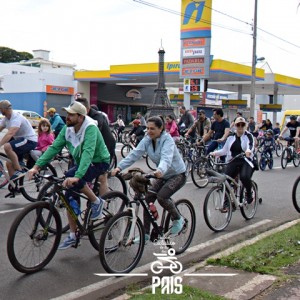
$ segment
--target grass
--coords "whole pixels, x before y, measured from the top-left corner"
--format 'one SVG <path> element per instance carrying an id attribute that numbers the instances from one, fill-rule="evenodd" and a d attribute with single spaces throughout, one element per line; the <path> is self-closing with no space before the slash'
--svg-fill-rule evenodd
<path id="1" fill-rule="evenodd" d="M 131 294 L 132 298 L 129 299 L 132 300 L 190 300 L 221 300 L 226 298 L 220 296 L 214 295 L 208 292 L 203 291 L 197 288 L 195 288 L 188 286 L 183 285 L 183 290 L 182 294 L 176 295 L 178 294 L 169 294 L 171 295 L 161 294 L 161 289 L 157 289 L 155 294 L 152 294 L 152 293 L 151 289 L 147 289 L 141 292 L 141 291 L 137 294 Z"/>
<path id="2" fill-rule="evenodd" d="M 207 263 L 215 265 L 220 265 L 227 266 L 247 271 L 280 276 L 284 275 L 281 269 L 297 262 L 300 260 L 300 223 L 259 241 L 254 244 L 241 249 L 235 253 L 228 256 L 214 259 L 209 259 Z"/>

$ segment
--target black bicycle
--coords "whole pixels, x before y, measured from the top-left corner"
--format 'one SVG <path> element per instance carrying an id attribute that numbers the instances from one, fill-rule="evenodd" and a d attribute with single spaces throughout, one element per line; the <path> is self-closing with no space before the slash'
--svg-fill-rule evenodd
<path id="1" fill-rule="evenodd" d="M 134 200 L 130 202 L 129 209 L 117 214 L 109 220 L 101 235 L 99 252 L 100 260 L 105 270 L 109 273 L 127 273 L 134 269 L 139 262 L 142 256 L 145 244 L 145 234 L 143 224 L 139 217 L 139 208 L 141 204 L 143 208 L 150 217 L 153 228 L 149 239 L 153 242 L 162 240 L 167 247 L 173 248 L 176 254 L 183 253 L 189 246 L 193 238 L 195 230 L 196 219 L 194 207 L 190 201 L 186 199 L 182 199 L 175 202 L 175 206 L 180 214 L 184 219 L 184 225 L 182 230 L 177 234 L 170 234 L 172 224 L 171 215 L 164 209 L 162 214 L 160 226 L 145 200 L 145 193 L 150 182 L 150 178 L 157 178 L 152 175 L 146 174 L 142 172 L 131 172 L 131 177 L 130 184 L 135 192 Z M 131 207 L 135 203 L 135 208 Z"/>
<path id="2" fill-rule="evenodd" d="M 73 197 L 86 201 L 86 207 L 84 207 L 78 216 L 73 210 L 65 196 L 66 189 L 62 185 L 64 178 L 58 178 L 51 176 L 44 178 L 49 180 L 49 184 L 52 188 L 51 193 L 44 195 L 43 201 L 39 201 L 26 206 L 15 219 L 12 224 L 8 235 L 7 244 L 7 252 L 9 260 L 15 269 L 23 273 L 33 273 L 38 271 L 45 267 L 51 260 L 54 256 L 60 243 L 62 232 L 67 230 L 66 224 L 62 222 L 60 210 L 67 210 L 77 225 L 75 249 L 79 244 L 80 240 L 87 236 L 90 242 L 95 249 L 99 252 L 99 243 L 101 232 L 111 218 L 117 213 L 123 211 L 125 207 L 129 205 L 129 199 L 125 194 L 115 191 L 109 192 L 102 196 L 105 201 L 102 218 L 94 221 L 90 219 L 91 215 L 91 207 L 90 202 L 87 197 L 79 193 L 72 191 Z"/>
<path id="3" fill-rule="evenodd" d="M 292 191 L 292 198 L 293 204 L 296 210 L 300 213 L 300 182 L 300 176 L 299 176 L 294 183 Z"/>

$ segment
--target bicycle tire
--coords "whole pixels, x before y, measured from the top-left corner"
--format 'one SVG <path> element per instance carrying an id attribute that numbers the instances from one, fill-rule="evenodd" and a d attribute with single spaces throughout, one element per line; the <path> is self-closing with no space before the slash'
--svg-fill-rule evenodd
<path id="1" fill-rule="evenodd" d="M 129 210 L 116 215 L 112 218 L 110 220 L 104 229 L 100 241 L 99 257 L 103 267 L 108 273 L 128 273 L 136 267 L 140 260 L 144 251 L 145 239 L 145 234 L 143 224 L 138 217 L 136 221 L 134 231 L 134 239 L 139 242 L 129 241 L 128 245 L 125 244 L 128 242 L 127 238 L 130 232 L 132 224 L 132 214 Z"/>
<path id="2" fill-rule="evenodd" d="M 200 158 L 194 162 L 192 166 L 191 175 L 192 180 L 195 186 L 199 188 L 204 188 L 208 185 L 209 181 L 209 178 L 206 172 L 207 164 L 207 162 L 202 158 Z"/>
<path id="3" fill-rule="evenodd" d="M 262 155 L 259 162 L 259 166 L 262 171 L 263 171 L 266 169 L 267 161 L 266 163 L 266 158 L 263 156 Z"/>
<path id="4" fill-rule="evenodd" d="M 124 193 L 126 196 L 128 191 L 127 187 L 126 182 L 122 176 L 123 175 L 117 174 L 115 176 L 111 176 L 110 172 L 108 175 L 108 187 L 110 191 L 118 191 Z"/>
<path id="5" fill-rule="evenodd" d="M 129 144 L 124 144 L 122 148 L 121 149 L 121 154 L 124 159 L 133 149 L 133 147 Z"/>
<path id="6" fill-rule="evenodd" d="M 175 202 L 176 207 L 181 216 L 184 218 L 185 222 L 184 226 L 182 230 L 179 234 L 174 236 L 170 235 L 166 240 L 166 245 L 170 248 L 174 249 L 176 255 L 183 253 L 187 249 L 191 243 L 195 232 L 196 220 L 196 216 L 194 208 L 192 204 L 189 200 L 185 199 L 181 199 Z M 171 229 L 172 225 L 171 215 L 172 214 L 168 213 L 166 219 L 164 231 L 166 233 Z"/>
<path id="7" fill-rule="evenodd" d="M 299 185 L 300 179 L 300 175 L 296 180 L 293 186 L 292 193 L 292 198 L 293 204 L 296 210 L 300 213 L 300 183 Z"/>
<path id="8" fill-rule="evenodd" d="M 57 250 L 61 237 L 61 223 L 59 213 L 50 207 L 49 203 L 43 202 L 36 202 L 25 207 L 13 222 L 8 234 L 7 245 L 7 252 L 9 260 L 13 267 L 20 272 L 28 274 L 36 272 L 42 269 L 51 261 Z M 41 223 L 38 219 L 41 214 L 47 214 L 49 217 L 49 222 L 55 222 L 57 227 L 55 235 L 51 235 L 45 227 Z M 37 227 L 34 232 L 35 225 Z"/>
<path id="9" fill-rule="evenodd" d="M 273 168 L 274 162 L 273 158 L 269 158 L 268 165 L 269 169 L 271 170 Z"/>
<path id="10" fill-rule="evenodd" d="M 225 199 L 224 203 L 222 199 L 223 191 L 223 186 L 215 186 L 209 190 L 205 198 L 203 208 L 204 218 L 207 225 L 210 229 L 216 232 L 223 231 L 229 224 L 231 220 L 232 216 L 232 210 L 233 212 L 231 200 L 229 194 L 227 190 L 225 190 Z M 223 207 L 226 200 L 228 201 L 226 206 L 228 211 L 226 212 L 222 212 Z"/>
<path id="11" fill-rule="evenodd" d="M 146 157 L 146 163 L 149 169 L 153 171 L 156 170 L 157 166 L 156 165 L 147 154 Z"/>
<path id="12" fill-rule="evenodd" d="M 288 161 L 288 150 L 289 149 L 285 148 L 282 153 L 281 158 L 281 165 L 282 169 L 285 169 L 287 165 Z"/>
<path id="13" fill-rule="evenodd" d="M 258 194 L 257 185 L 253 182 L 255 181 L 251 181 L 252 186 L 251 189 L 252 196 L 254 199 L 252 203 L 250 204 L 248 204 L 245 200 L 245 196 L 246 190 L 244 186 L 242 186 L 240 194 L 240 202 L 244 203 L 243 204 L 240 208 L 241 213 L 243 217 L 247 220 L 248 220 L 252 219 L 255 215 L 257 210 L 258 204 Z"/>
<path id="14" fill-rule="evenodd" d="M 115 153 L 114 154 L 111 160 L 110 165 L 108 170 L 110 171 L 115 168 L 117 167 L 117 157 Z"/>
<path id="15" fill-rule="evenodd" d="M 4 187 L 5 186 L 9 183 L 9 181 L 5 176 L 4 174 L 6 171 L 2 162 L 1 160 L 0 163 L 0 188 Z M 7 156 L 1 153 L 2 156 L 7 157 Z"/>
<path id="16" fill-rule="evenodd" d="M 300 163 L 300 159 L 299 155 L 300 156 L 296 151 L 294 148 L 293 157 L 293 163 L 295 167 L 298 167 Z"/>
<path id="17" fill-rule="evenodd" d="M 40 176 L 38 176 L 29 181 L 26 176 L 24 176 L 19 179 L 19 189 L 22 194 L 25 198 L 31 202 L 36 202 L 38 199 L 38 195 L 43 186 L 47 183 L 46 179 Z M 46 166 L 39 171 L 39 174 L 43 176 L 47 174 L 51 174 L 56 177 L 57 177 L 57 173 L 55 168 L 50 164 L 47 164 Z"/>
<path id="18" fill-rule="evenodd" d="M 130 201 L 128 197 L 124 194 L 120 192 L 116 191 L 110 191 L 101 197 L 106 201 L 103 212 L 104 217 L 98 220 L 88 222 L 89 226 L 88 231 L 88 237 L 90 242 L 95 249 L 99 252 L 99 243 L 103 229 L 104 229 L 110 219 L 115 215 L 123 211 L 128 206 Z"/>
<path id="19" fill-rule="evenodd" d="M 283 144 L 280 142 L 276 142 L 275 150 L 277 157 L 280 157 L 282 153 L 283 149 Z"/>
<path id="20" fill-rule="evenodd" d="M 42 188 L 38 196 L 38 201 L 41 201 L 51 203 L 56 209 L 60 216 L 61 220 L 61 230 L 63 234 L 69 230 L 69 223 L 68 218 L 67 209 L 63 201 L 61 200 L 59 195 L 55 190 L 56 184 L 48 181 Z M 49 232 L 56 234 L 56 228 L 52 228 L 51 225 L 49 228 Z M 45 223 L 45 219 L 44 221 L 43 217 L 41 222 Z M 80 199 L 78 202 L 79 202 L 80 205 Z"/>

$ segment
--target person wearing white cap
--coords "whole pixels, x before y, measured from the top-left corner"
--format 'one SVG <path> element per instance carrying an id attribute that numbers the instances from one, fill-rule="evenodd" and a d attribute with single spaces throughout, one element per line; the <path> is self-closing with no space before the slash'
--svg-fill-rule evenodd
<path id="1" fill-rule="evenodd" d="M 78 102 L 74 102 L 68 107 L 63 108 L 67 113 L 66 124 L 54 142 L 36 162 L 33 168 L 28 171 L 29 180 L 56 155 L 66 146 L 70 152 L 76 164 L 66 172 L 66 178 L 62 185 L 71 188 L 65 193 L 69 200 L 74 200 L 72 196 L 72 190 L 85 194 L 91 202 L 91 210 L 92 208 L 91 220 L 95 220 L 101 217 L 105 200 L 97 197 L 89 187 L 87 183 L 104 173 L 109 169 L 110 155 L 99 130 L 94 120 L 87 116 L 87 111 L 84 105 Z M 70 226 L 70 235 L 60 244 L 58 249 L 63 250 L 72 247 L 76 242 L 76 224 L 68 213 L 68 218 Z"/>
<path id="2" fill-rule="evenodd" d="M 0 103 L 0 110 L 4 118 L 0 122 L 0 133 L 4 128 L 8 129 L 7 133 L 5 134 L 0 142 L 0 147 L 4 145 L 4 150 L 11 162 L 7 162 L 7 167 L 9 175 L 12 180 L 18 179 L 23 173 L 20 163 L 23 159 L 24 154 L 29 152 L 34 149 L 37 145 L 37 136 L 30 123 L 24 116 L 18 113 L 13 111 L 10 101 L 6 100 L 2 100 Z"/>
<path id="3" fill-rule="evenodd" d="M 251 190 L 252 185 L 251 178 L 254 171 L 254 166 L 252 161 L 254 154 L 254 140 L 252 134 L 246 130 L 246 120 L 242 117 L 237 117 L 234 124 L 236 128 L 235 134 L 228 137 L 224 146 L 222 149 L 212 152 L 211 155 L 217 156 L 221 156 L 226 155 L 226 161 L 229 162 L 226 167 L 225 174 L 233 178 L 234 178 L 239 174 L 242 182 L 246 190 L 247 195 L 246 200 L 250 205 L 253 201 Z M 242 153 L 245 153 L 245 157 L 237 158 L 231 161 L 231 159 Z M 225 201 L 223 210 L 224 213 L 227 212 L 226 201 Z"/>

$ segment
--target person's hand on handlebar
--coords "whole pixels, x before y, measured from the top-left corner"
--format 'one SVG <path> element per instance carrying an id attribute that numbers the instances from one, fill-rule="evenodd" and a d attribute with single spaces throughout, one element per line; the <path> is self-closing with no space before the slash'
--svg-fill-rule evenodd
<path id="1" fill-rule="evenodd" d="M 111 176 L 114 176 L 121 172 L 121 169 L 117 167 L 118 168 L 113 169 L 111 172 Z"/>
<path id="2" fill-rule="evenodd" d="M 245 152 L 245 156 L 248 158 L 250 158 L 252 153 L 250 150 L 246 150 Z"/>
<path id="3" fill-rule="evenodd" d="M 153 174 L 158 178 L 160 178 L 164 175 L 160 172 L 162 171 L 157 170 L 156 171 L 155 170 Z"/>
<path id="4" fill-rule="evenodd" d="M 75 177 L 69 177 L 64 180 L 62 186 L 63 184 L 63 187 L 69 188 L 76 184 L 77 182 L 78 184 L 79 178 Z"/>
<path id="5" fill-rule="evenodd" d="M 36 173 L 37 175 L 40 169 L 37 165 L 33 165 L 35 166 L 27 172 L 28 178 L 28 180 L 31 180 L 34 176 Z"/>

